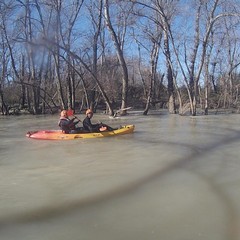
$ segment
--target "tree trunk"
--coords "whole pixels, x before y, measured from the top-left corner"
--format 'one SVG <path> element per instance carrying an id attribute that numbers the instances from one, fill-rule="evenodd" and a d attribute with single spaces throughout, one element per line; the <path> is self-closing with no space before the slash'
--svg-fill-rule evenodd
<path id="1" fill-rule="evenodd" d="M 153 43 L 152 49 L 151 52 L 151 62 L 150 79 L 150 84 L 148 92 L 147 100 L 146 105 L 144 110 L 143 115 L 147 115 L 148 111 L 149 111 L 150 105 L 152 101 L 153 93 L 155 85 L 156 77 L 156 73 L 158 60 L 159 52 L 160 45 L 158 39 L 159 41 L 158 37 Z"/>
<path id="2" fill-rule="evenodd" d="M 168 85 L 168 109 L 169 113 L 174 114 L 176 113 L 175 98 L 174 89 L 173 76 L 173 72 L 171 62 L 171 55 L 169 47 L 168 28 L 168 27 L 167 23 L 163 20 L 164 21 L 163 24 L 164 30 L 163 28 L 164 42 L 164 52 L 166 60 L 167 77 Z"/>

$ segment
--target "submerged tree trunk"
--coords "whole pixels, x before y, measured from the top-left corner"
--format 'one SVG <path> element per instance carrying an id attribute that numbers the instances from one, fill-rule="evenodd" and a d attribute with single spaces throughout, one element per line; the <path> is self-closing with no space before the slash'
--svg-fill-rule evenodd
<path id="1" fill-rule="evenodd" d="M 155 87 L 156 77 L 157 66 L 159 54 L 159 50 L 160 46 L 159 39 L 161 38 L 161 34 L 154 40 L 151 53 L 151 62 L 150 79 L 150 84 L 148 92 L 147 100 L 145 108 L 143 112 L 143 115 L 147 115 L 150 107 L 151 101 L 152 103 L 153 92 Z"/>
<path id="2" fill-rule="evenodd" d="M 168 40 L 169 39 L 165 39 L 164 43 L 165 47 L 166 63 L 167 71 L 168 89 L 168 109 L 169 113 L 174 114 L 176 113 L 175 97 L 174 90 L 173 73 L 173 71 L 171 63 L 171 59 Z"/>
<path id="3" fill-rule="evenodd" d="M 21 100 L 19 106 L 20 109 L 23 109 L 25 105 L 26 101 L 26 88 L 24 84 L 22 83 L 25 81 L 23 81 L 25 73 L 25 59 L 24 55 L 22 55 L 21 66 L 21 68 L 20 79 L 19 79 L 22 84 L 21 85 Z"/>
<path id="4" fill-rule="evenodd" d="M 1 111 L 3 115 L 9 115 L 9 110 L 5 102 L 3 93 L 1 85 L 1 82 L 0 85 L 0 92 L 1 106 Z"/>

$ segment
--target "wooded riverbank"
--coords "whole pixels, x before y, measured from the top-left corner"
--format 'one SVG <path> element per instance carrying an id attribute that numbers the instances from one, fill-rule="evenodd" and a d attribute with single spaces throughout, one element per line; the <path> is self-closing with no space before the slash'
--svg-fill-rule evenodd
<path id="1" fill-rule="evenodd" d="M 233 0 L 225 1 L 216 0 L 204 1 L 159 1 L 132 0 L 120 1 L 101 0 L 97 1 L 90 0 L 48 1 L 29 0 L 19 1 L 0 0 L 0 111 L 1 115 L 18 114 L 28 112 L 34 115 L 50 113 L 55 113 L 60 109 L 74 109 L 78 111 L 89 108 L 95 111 L 104 111 L 112 117 L 118 109 L 125 109 L 130 106 L 136 109 L 143 109 L 143 114 L 147 115 L 149 110 L 154 110 L 163 108 L 168 109 L 169 113 L 183 115 L 189 112 L 193 116 L 197 115 L 200 107 L 206 116 L 209 110 L 216 109 L 233 109 L 239 112 L 240 102 L 239 47 L 240 7 L 238 1 Z M 121 115 L 126 114 L 126 110 L 122 110 Z"/>

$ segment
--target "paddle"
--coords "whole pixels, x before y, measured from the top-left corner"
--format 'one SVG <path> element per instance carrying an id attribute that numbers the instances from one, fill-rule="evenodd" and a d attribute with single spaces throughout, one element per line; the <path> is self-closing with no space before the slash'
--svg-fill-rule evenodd
<path id="1" fill-rule="evenodd" d="M 70 116 L 74 116 L 74 110 L 70 109 L 68 110 L 67 111 L 67 115 Z"/>
<path id="2" fill-rule="evenodd" d="M 78 117 L 74 115 L 74 110 L 70 109 L 68 110 L 67 111 L 67 115 L 69 116 L 73 116 L 74 117 L 81 122 L 82 122 Z"/>

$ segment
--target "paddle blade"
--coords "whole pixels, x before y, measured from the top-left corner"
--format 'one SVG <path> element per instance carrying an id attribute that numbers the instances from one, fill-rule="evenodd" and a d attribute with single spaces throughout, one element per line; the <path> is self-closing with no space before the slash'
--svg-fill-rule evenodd
<path id="1" fill-rule="evenodd" d="M 69 116 L 73 116 L 74 115 L 74 111 L 72 109 L 68 109 L 70 110 L 67 110 L 67 115 Z"/>

